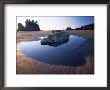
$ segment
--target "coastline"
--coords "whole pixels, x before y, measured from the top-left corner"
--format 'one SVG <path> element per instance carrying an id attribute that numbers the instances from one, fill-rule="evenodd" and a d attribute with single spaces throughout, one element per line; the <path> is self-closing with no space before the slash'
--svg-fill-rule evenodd
<path id="1" fill-rule="evenodd" d="M 55 65 L 52 65 L 38 61 L 28 57 L 21 52 L 21 51 L 17 49 L 16 52 L 16 74 L 94 74 L 94 56 L 92 55 L 87 56 L 86 59 L 86 64 L 79 66 L 75 67 L 71 66 Z M 20 42 L 24 41 L 28 41 L 32 39 L 32 37 L 36 37 L 37 35 L 37 37 L 41 36 L 45 36 L 51 33 L 51 31 L 35 31 L 33 32 L 17 32 L 17 43 Z M 83 30 L 85 31 L 79 30 L 81 31 L 75 30 L 73 31 L 66 31 L 68 32 L 72 33 L 71 34 L 83 37 L 89 38 L 93 38 L 94 32 L 89 30 L 87 31 Z"/>

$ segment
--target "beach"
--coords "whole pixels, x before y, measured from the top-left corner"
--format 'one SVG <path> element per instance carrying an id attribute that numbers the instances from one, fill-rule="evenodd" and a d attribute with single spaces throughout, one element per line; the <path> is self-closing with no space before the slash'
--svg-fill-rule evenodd
<path id="1" fill-rule="evenodd" d="M 38 60 L 35 60 L 29 57 L 24 54 L 18 49 L 16 49 L 16 74 L 94 74 L 94 55 L 87 55 L 89 56 L 85 57 L 86 61 L 87 62 L 83 65 L 75 67 L 73 66 L 69 66 L 57 65 L 53 65 L 42 62 Z M 39 37 L 46 36 L 52 33 L 51 31 L 27 31 L 29 32 L 25 31 L 20 31 L 16 33 L 16 41 L 17 43 L 27 41 L 31 41 L 34 36 L 37 41 L 39 39 Z M 68 30 L 66 31 L 73 35 L 75 35 L 81 37 L 87 38 L 89 39 L 94 38 L 94 31 L 92 30 Z"/>

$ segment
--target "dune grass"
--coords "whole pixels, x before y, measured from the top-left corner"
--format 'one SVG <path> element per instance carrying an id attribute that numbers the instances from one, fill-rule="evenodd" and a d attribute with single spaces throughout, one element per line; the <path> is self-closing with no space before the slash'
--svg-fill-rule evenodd
<path id="1" fill-rule="evenodd" d="M 82 65 L 83 66 L 74 67 L 70 66 L 56 65 L 51 65 L 41 62 L 37 60 L 32 59 L 26 56 L 21 52 L 18 50 L 17 49 L 17 53 L 16 68 L 16 73 L 19 74 L 93 74 L 94 72 L 94 57 L 92 56 L 88 56 L 86 59 L 86 64 Z"/>
<path id="2" fill-rule="evenodd" d="M 35 60 L 31 58 L 30 58 L 25 55 L 19 50 L 17 48 L 16 53 L 16 73 L 19 74 L 94 74 L 94 56 L 92 55 L 88 55 L 90 56 L 85 57 L 86 61 L 87 62 L 83 65 L 75 67 L 71 66 L 56 65 L 52 65 L 42 62 L 38 61 L 40 60 Z M 43 36 L 47 35 L 51 33 L 51 31 L 40 31 L 36 32 L 17 32 L 17 43 L 19 42 L 31 40 L 33 36 L 34 37 L 38 36 Z M 93 37 L 93 33 L 91 30 L 89 34 L 89 30 L 88 32 L 87 30 L 85 35 L 84 31 L 80 31 L 78 35 L 78 31 L 75 32 L 76 31 L 71 32 L 69 32 L 75 35 L 77 35 L 85 37 L 91 38 Z M 87 33 L 87 37 L 86 35 Z"/>

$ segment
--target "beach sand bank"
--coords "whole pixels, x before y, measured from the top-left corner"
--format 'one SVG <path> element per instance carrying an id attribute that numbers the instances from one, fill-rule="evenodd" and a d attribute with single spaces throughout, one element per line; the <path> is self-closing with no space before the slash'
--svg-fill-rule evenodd
<path id="1" fill-rule="evenodd" d="M 86 58 L 86 63 L 83 65 L 76 67 L 70 66 L 56 65 L 52 65 L 45 63 L 38 61 L 40 60 L 35 60 L 31 58 L 30 58 L 25 55 L 19 50 L 17 48 L 16 53 L 16 74 L 94 74 L 94 56 L 92 55 L 90 55 L 84 58 Z M 18 32 L 16 33 L 17 37 L 16 35 L 17 43 L 19 42 L 32 40 L 31 39 L 34 37 L 37 37 L 46 36 L 52 33 L 51 32 L 51 31 L 33 31 L 29 32 Z M 94 36 L 94 31 L 90 30 L 83 30 L 85 31 L 79 30 L 80 31 L 73 30 L 75 31 L 66 31 L 74 35 L 76 35 L 82 37 L 89 38 L 93 38 Z"/>

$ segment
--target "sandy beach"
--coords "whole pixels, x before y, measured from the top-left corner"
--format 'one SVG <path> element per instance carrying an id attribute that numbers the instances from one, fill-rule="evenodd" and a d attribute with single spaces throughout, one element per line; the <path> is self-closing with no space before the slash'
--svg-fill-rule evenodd
<path id="1" fill-rule="evenodd" d="M 19 74 L 94 74 L 94 56 L 92 55 L 88 55 L 90 56 L 85 57 L 86 61 L 87 62 L 83 65 L 75 67 L 71 66 L 56 65 L 52 65 L 42 62 L 38 61 L 40 60 L 35 60 L 31 58 L 30 58 L 25 55 L 19 50 L 17 48 L 16 53 L 16 73 Z M 32 40 L 33 37 L 36 37 L 36 39 L 40 39 L 38 38 L 42 36 L 46 36 L 52 33 L 50 32 L 52 31 L 38 31 L 24 32 L 20 31 L 22 32 L 17 32 L 16 35 L 17 35 L 16 38 L 17 43 L 19 42 L 28 41 Z M 81 36 L 79 37 L 92 38 L 94 37 L 94 31 L 90 30 L 75 30 L 71 31 L 66 31 L 74 35 Z"/>

